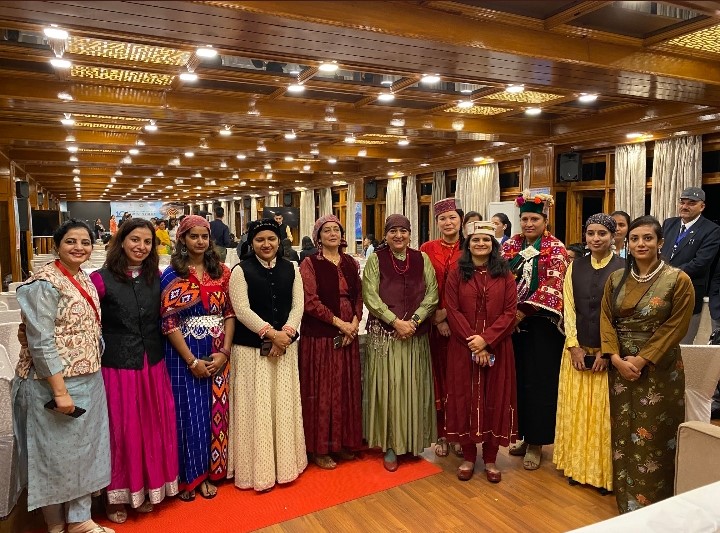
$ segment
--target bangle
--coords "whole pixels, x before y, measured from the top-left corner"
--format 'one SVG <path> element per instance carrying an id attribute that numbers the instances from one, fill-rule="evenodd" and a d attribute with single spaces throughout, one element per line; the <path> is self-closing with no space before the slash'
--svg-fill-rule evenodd
<path id="1" fill-rule="evenodd" d="M 53 394 L 53 397 L 56 398 L 64 396 L 69 394 L 67 390 L 67 388 L 63 393 L 57 394 Z"/>
<path id="2" fill-rule="evenodd" d="M 196 358 L 195 357 L 192 363 L 188 365 L 190 369 L 192 369 L 196 367 L 199 363 L 199 360 Z"/>
<path id="3" fill-rule="evenodd" d="M 231 352 L 223 347 L 222 347 L 218 349 L 218 352 L 221 353 L 227 357 L 229 357 Z"/>

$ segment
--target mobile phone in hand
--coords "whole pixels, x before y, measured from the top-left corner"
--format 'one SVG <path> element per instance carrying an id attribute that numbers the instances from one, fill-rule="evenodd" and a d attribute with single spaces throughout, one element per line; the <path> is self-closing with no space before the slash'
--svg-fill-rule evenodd
<path id="1" fill-rule="evenodd" d="M 585 354 L 584 359 L 584 364 L 585 368 L 589 370 L 593 368 L 596 359 L 596 355 Z"/>
<path id="2" fill-rule="evenodd" d="M 73 418 L 77 418 L 84 414 L 86 410 L 77 406 L 76 405 L 73 412 L 69 414 L 60 412 L 61 411 L 55 411 L 60 414 L 64 414 Z M 43 406 L 47 409 L 54 411 L 57 407 L 55 399 L 52 399 Z"/>
<path id="3" fill-rule="evenodd" d="M 343 335 L 339 335 L 333 338 L 333 340 L 334 348 L 337 349 L 341 348 L 343 344 L 344 337 Z"/>

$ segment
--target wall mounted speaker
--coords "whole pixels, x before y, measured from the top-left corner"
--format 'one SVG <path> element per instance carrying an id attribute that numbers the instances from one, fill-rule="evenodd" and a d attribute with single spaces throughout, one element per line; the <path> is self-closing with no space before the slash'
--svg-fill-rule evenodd
<path id="1" fill-rule="evenodd" d="M 29 198 L 30 195 L 29 182 L 25 181 L 15 181 L 16 191 L 16 197 L 25 199 Z"/>
<path id="2" fill-rule="evenodd" d="M 365 199 L 372 200 L 377 198 L 377 183 L 374 181 L 369 181 L 365 183 Z"/>
<path id="3" fill-rule="evenodd" d="M 570 153 L 560 154 L 558 166 L 558 181 L 563 182 L 579 181 L 581 177 L 582 167 L 582 161 L 581 154 L 574 152 Z"/>
<path id="4" fill-rule="evenodd" d="M 41 191 L 41 193 L 38 193 L 38 205 L 42 208 L 44 201 L 44 195 Z"/>
<path id="5" fill-rule="evenodd" d="M 29 199 L 27 197 L 23 198 L 18 197 L 17 202 L 18 206 L 19 224 L 19 231 L 30 231 L 29 203 Z"/>

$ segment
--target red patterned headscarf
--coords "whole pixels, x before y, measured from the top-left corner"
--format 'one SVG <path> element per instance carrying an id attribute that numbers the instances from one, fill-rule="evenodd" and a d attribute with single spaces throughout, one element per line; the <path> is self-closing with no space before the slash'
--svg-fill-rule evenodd
<path id="1" fill-rule="evenodd" d="M 338 249 L 342 252 L 342 248 L 347 248 L 347 243 L 345 239 L 345 232 L 341 222 L 335 215 L 326 215 L 319 218 L 314 225 L 312 237 L 313 237 L 313 242 L 320 252 L 321 246 L 319 235 L 323 225 L 329 222 L 336 222 L 340 228 L 341 234 L 341 241 Z"/>
<path id="2" fill-rule="evenodd" d="M 208 221 L 203 217 L 198 215 L 189 215 L 184 217 L 180 223 L 176 234 L 176 238 L 180 238 L 189 230 L 194 227 L 203 227 L 210 231 L 210 225 Z"/>

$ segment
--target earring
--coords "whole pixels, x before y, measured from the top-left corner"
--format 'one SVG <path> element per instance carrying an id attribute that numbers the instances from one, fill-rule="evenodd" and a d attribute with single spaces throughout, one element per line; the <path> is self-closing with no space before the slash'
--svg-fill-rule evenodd
<path id="1" fill-rule="evenodd" d="M 180 249 L 180 253 L 183 258 L 186 257 L 187 257 L 188 253 L 187 248 L 185 244 L 181 244 Z"/>

